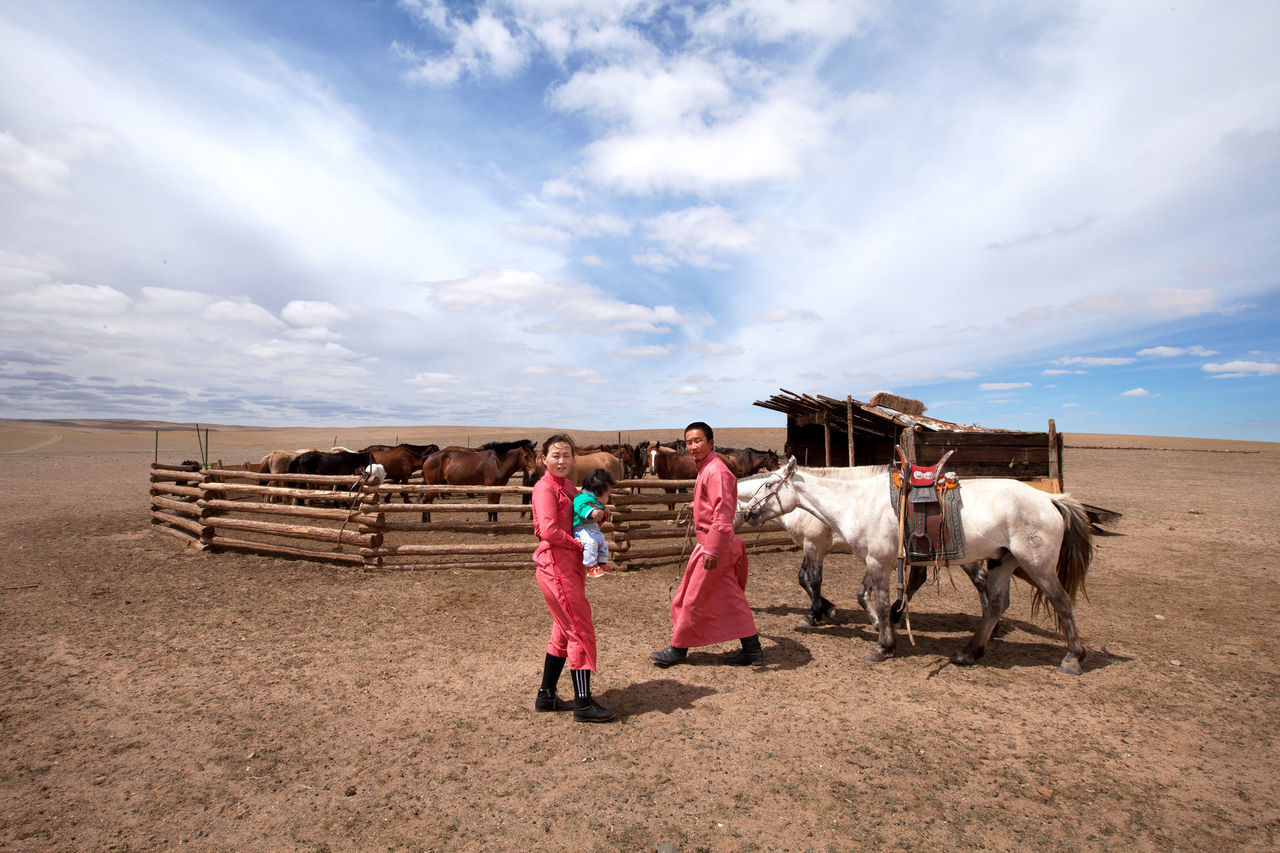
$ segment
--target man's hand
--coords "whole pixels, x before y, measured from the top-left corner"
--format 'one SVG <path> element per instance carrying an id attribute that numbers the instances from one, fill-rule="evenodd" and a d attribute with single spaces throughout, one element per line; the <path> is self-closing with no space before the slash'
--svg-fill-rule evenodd
<path id="1" fill-rule="evenodd" d="M 714 570 L 718 564 L 718 560 L 717 556 L 706 553 L 704 553 L 702 557 L 702 568 L 707 571 Z"/>

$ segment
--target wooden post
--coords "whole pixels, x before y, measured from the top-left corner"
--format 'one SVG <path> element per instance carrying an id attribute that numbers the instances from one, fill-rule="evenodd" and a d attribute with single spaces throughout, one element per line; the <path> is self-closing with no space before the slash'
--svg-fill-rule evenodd
<path id="1" fill-rule="evenodd" d="M 848 456 L 847 463 L 848 467 L 853 467 L 856 465 L 855 456 L 855 446 L 853 424 L 853 404 L 852 397 L 847 395 L 846 400 L 846 425 L 848 445 Z"/>
<path id="2" fill-rule="evenodd" d="M 903 428 L 900 441 L 905 457 L 910 464 L 919 464 L 916 457 L 915 434 L 915 426 L 908 426 Z"/>
<path id="3" fill-rule="evenodd" d="M 1050 479 L 1056 479 L 1059 493 L 1065 493 L 1062 461 L 1063 449 L 1063 436 L 1056 431 L 1056 425 L 1054 419 L 1048 419 L 1048 433 L 1050 464 Z"/>
<path id="4" fill-rule="evenodd" d="M 824 466 L 831 467 L 831 433 L 830 424 L 826 412 L 822 412 L 822 421 L 824 429 L 824 451 L 825 455 Z"/>

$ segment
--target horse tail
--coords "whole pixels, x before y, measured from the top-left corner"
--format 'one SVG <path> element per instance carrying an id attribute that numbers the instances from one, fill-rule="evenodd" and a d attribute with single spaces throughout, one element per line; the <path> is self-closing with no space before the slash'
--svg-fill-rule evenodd
<path id="1" fill-rule="evenodd" d="M 1084 507 L 1076 500 L 1067 495 L 1051 495 L 1055 507 L 1062 515 L 1064 522 L 1064 530 L 1058 558 L 1057 572 L 1058 580 L 1074 605 L 1077 592 L 1084 593 L 1087 599 L 1086 580 L 1087 572 L 1093 556 L 1092 527 Z M 1033 617 L 1044 604 L 1043 595 L 1037 586 L 1033 594 L 1032 607 Z M 1062 622 L 1055 610 L 1055 621 Z"/>

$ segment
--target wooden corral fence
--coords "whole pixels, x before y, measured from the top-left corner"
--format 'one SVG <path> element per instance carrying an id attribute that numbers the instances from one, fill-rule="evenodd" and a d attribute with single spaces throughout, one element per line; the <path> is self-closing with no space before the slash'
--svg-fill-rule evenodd
<path id="1" fill-rule="evenodd" d="M 245 468 L 204 468 L 156 463 L 151 466 L 150 513 L 154 528 L 200 549 L 244 551 L 268 556 L 310 560 L 376 569 L 486 569 L 533 568 L 532 554 L 537 545 L 527 498 L 533 488 L 521 486 L 368 485 L 355 476 L 265 474 Z M 688 554 L 694 545 L 689 507 L 693 480 L 620 480 L 612 491 L 611 520 L 601 527 L 609 542 L 613 564 L 627 570 L 645 563 L 670 563 Z M 775 523 L 740 531 L 749 550 L 795 546 L 782 527 Z M 497 504 L 486 502 L 490 495 L 500 496 Z M 422 521 L 423 511 L 430 511 L 430 521 Z M 497 513 L 497 521 L 489 522 L 489 513 Z M 685 490 L 668 493 L 665 488 Z"/>

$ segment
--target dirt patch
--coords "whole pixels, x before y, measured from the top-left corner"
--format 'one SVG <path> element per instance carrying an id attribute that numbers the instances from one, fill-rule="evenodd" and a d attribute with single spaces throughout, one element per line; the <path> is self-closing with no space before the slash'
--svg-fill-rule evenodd
<path id="1" fill-rule="evenodd" d="M 1027 849 L 1275 849 L 1280 831 L 1276 755 L 1280 580 L 1274 550 L 1280 538 L 1280 446 L 1128 437 L 1069 437 L 1064 469 L 1073 494 L 1123 513 L 1118 536 L 1101 539 L 1077 618 L 1092 653 L 1080 678 L 1055 672 L 1065 648 L 1049 624 L 1029 620 L 1027 586 L 1016 586 L 1008 631 L 972 670 L 946 664 L 976 624 L 977 602 L 962 574 L 922 591 L 914 606 L 915 643 L 879 666 L 861 661 L 873 637 L 854 601 L 862 571 L 846 555 L 829 558 L 825 590 L 842 609 L 834 626 L 805 628 L 795 552 L 778 551 L 753 558 L 749 594 L 769 661 L 759 672 L 717 666 L 719 648 L 694 651 L 688 665 L 658 671 L 646 657 L 669 640 L 667 607 L 676 565 L 658 565 L 589 584 L 600 640 L 599 699 L 622 713 L 615 725 L 587 726 L 531 710 L 549 621 L 530 571 L 369 572 L 251 556 L 197 554 L 149 530 L 146 492 L 153 437 L 114 430 L 104 450 L 79 431 L 29 424 L 10 437 L 0 425 L 1 635 L 0 847 L 7 849 L 415 850 L 530 849 L 652 850 L 669 841 L 680 850 Z M 316 435 L 262 430 L 235 440 L 216 432 L 213 454 L 238 463 L 273 448 L 312 445 Z M 415 428 L 397 432 L 401 440 L 449 442 L 550 432 Z M 721 443 L 778 448 L 780 430 L 726 431 Z M 391 436 L 372 430 L 337 437 L 359 447 Z M 194 457 L 192 447 L 164 447 L 161 462 Z"/>

